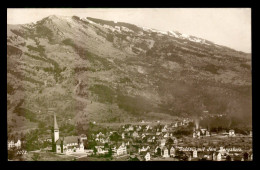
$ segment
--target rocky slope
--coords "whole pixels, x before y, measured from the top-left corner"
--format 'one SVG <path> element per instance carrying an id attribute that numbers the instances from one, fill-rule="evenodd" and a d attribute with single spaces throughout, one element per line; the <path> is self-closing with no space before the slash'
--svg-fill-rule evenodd
<path id="1" fill-rule="evenodd" d="M 48 124 L 52 117 L 47 111 L 48 108 L 55 108 L 59 121 L 74 123 L 79 121 L 84 122 L 92 121 L 103 122 L 126 122 L 144 119 L 150 120 L 165 119 L 170 120 L 176 116 L 192 116 L 202 114 L 206 109 L 211 114 L 226 114 L 250 123 L 252 111 L 251 86 L 251 55 L 218 45 L 206 40 L 172 31 L 164 32 L 148 28 L 143 28 L 127 23 L 108 21 L 92 18 L 87 18 L 56 16 L 50 16 L 35 23 L 20 25 L 7 25 L 7 42 L 7 87 L 8 129 L 26 129 L 35 127 L 40 123 Z"/>

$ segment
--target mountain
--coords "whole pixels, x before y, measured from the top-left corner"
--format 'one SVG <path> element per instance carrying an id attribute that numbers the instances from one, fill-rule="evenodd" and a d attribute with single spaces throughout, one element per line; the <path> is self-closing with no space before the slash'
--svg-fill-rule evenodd
<path id="1" fill-rule="evenodd" d="M 48 113 L 48 108 L 54 108 L 59 122 L 73 123 L 95 121 L 102 123 L 139 121 L 143 119 L 150 120 L 171 120 L 181 116 L 195 116 L 207 111 L 211 114 L 226 114 L 250 125 L 252 112 L 251 71 L 251 54 L 240 52 L 224 46 L 219 45 L 207 40 L 173 31 L 165 32 L 149 28 L 140 27 L 129 23 L 108 21 L 89 17 L 85 18 L 58 16 L 53 15 L 34 23 L 18 25 L 7 25 L 7 93 L 8 129 L 19 130 L 34 128 L 43 123 L 48 125 L 53 116 Z"/>

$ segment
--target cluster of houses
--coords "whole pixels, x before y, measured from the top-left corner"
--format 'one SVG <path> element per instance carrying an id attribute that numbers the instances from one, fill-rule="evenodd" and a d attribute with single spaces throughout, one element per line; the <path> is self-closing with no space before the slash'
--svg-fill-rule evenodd
<path id="1" fill-rule="evenodd" d="M 240 159 L 241 161 L 246 160 L 253 160 L 252 152 L 247 152 L 245 157 L 242 152 L 229 152 L 221 147 L 217 150 L 211 151 L 202 151 L 196 148 L 192 150 L 180 151 L 186 146 L 183 142 L 183 140 L 174 136 L 176 128 L 185 127 L 193 120 L 187 119 L 169 124 L 161 125 L 160 122 L 153 126 L 142 121 L 141 124 L 135 125 L 127 124 L 122 126 L 116 131 L 109 131 L 105 133 L 99 132 L 91 135 L 88 139 L 86 135 L 60 137 L 55 113 L 54 115 L 54 125 L 52 131 L 52 151 L 61 154 L 84 153 L 88 155 L 105 155 L 110 154 L 114 157 L 127 157 L 132 158 L 133 156 L 140 160 L 149 161 L 154 159 L 158 159 L 160 160 L 165 159 L 194 161 L 202 159 L 214 161 L 218 161 Z M 192 138 L 199 138 L 203 136 L 207 137 L 211 136 L 210 130 L 196 126 L 193 131 Z M 12 141 L 8 141 L 8 148 L 21 147 L 21 141 L 17 140 L 16 142 Z M 96 146 L 91 146 L 91 148 L 87 148 L 84 145 L 86 139 L 88 144 L 88 142 L 94 142 Z M 228 134 L 231 138 L 236 135 L 234 130 L 230 130 Z M 116 135 L 116 139 L 112 138 Z M 252 132 L 250 132 L 251 136 Z"/>
<path id="2" fill-rule="evenodd" d="M 12 140 L 8 141 L 8 150 L 13 149 L 11 148 L 15 148 L 20 149 L 21 147 L 21 140 L 19 139 L 15 140 Z"/>
<path id="3" fill-rule="evenodd" d="M 108 132 L 104 134 L 100 132 L 95 135 L 92 135 L 92 139 L 88 140 L 94 140 L 98 142 L 96 148 L 98 148 L 96 154 L 103 155 L 108 154 L 109 147 L 105 148 L 104 144 L 108 143 L 113 152 L 113 156 L 118 156 L 127 155 L 131 157 L 135 155 L 141 160 L 149 161 L 152 158 L 160 158 L 165 159 L 170 158 L 174 158 L 178 160 L 182 159 L 180 156 L 180 152 L 177 152 L 184 146 L 182 139 L 177 139 L 174 135 L 174 129 L 181 126 L 187 126 L 191 120 L 183 120 L 185 121 L 176 122 L 171 124 L 165 125 L 161 125 L 159 124 L 154 126 L 146 125 L 142 125 L 143 120 L 140 125 L 133 125 L 129 124 L 121 126 L 121 127 L 118 131 Z M 221 146 L 218 150 L 212 151 L 203 151 L 197 150 L 187 151 L 182 153 L 182 158 L 184 155 L 187 159 L 192 161 L 202 159 L 214 161 L 223 161 L 228 159 L 232 160 L 233 158 L 242 160 L 245 159 L 242 155 L 243 153 L 239 152 L 235 153 L 231 152 L 222 152 Z M 198 128 L 194 128 L 193 134 L 193 138 L 199 138 L 202 136 L 209 137 L 212 135 L 208 129 Z M 121 138 L 116 144 L 110 140 L 110 136 L 116 132 Z M 230 130 L 228 134 L 230 137 L 235 136 L 235 130 Z M 248 160 L 252 160 L 252 153 L 248 153 Z M 234 158 L 239 156 L 241 158 Z"/>

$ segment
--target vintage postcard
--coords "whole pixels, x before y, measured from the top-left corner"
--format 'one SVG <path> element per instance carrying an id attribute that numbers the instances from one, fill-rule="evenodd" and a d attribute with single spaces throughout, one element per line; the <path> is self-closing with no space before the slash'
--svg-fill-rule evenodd
<path id="1" fill-rule="evenodd" d="M 246 8 L 7 8 L 7 97 L 8 161 L 15 161 L 249 161 L 253 161 L 252 138 L 252 97 L 251 52 L 251 8 Z"/>

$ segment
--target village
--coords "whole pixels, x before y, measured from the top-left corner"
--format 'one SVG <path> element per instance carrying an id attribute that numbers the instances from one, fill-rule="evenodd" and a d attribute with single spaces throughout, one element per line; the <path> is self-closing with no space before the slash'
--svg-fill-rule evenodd
<path id="1" fill-rule="evenodd" d="M 51 135 L 52 139 L 45 139 L 49 144 L 35 151 L 27 151 L 27 147 L 22 147 L 22 143 L 27 141 L 15 140 L 8 140 L 8 151 L 12 150 L 16 152 L 15 155 L 25 156 L 31 154 L 34 159 L 39 159 L 41 154 L 48 154 L 59 160 L 59 156 L 66 160 L 89 161 L 102 161 L 100 160 L 113 161 L 253 161 L 252 144 L 252 131 L 249 131 L 248 134 L 241 134 L 237 133 L 232 129 L 216 133 L 217 132 L 212 132 L 207 128 L 200 127 L 198 120 L 187 118 L 174 122 L 166 124 L 160 121 L 152 122 L 147 122 L 143 120 L 135 124 L 126 124 L 122 125 L 116 130 L 104 132 L 100 131 L 95 133 L 88 132 L 88 138 L 86 134 L 82 134 L 78 136 L 59 136 L 59 129 L 55 113 L 54 116 L 54 123 Z M 93 126 L 98 123 L 92 122 Z"/>

